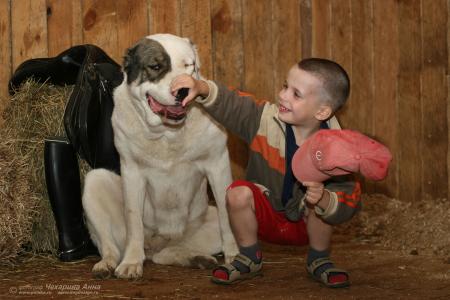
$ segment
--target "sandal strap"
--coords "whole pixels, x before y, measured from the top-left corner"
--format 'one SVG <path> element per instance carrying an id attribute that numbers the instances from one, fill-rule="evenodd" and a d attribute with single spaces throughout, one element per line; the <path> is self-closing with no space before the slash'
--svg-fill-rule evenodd
<path id="1" fill-rule="evenodd" d="M 343 274 L 347 275 L 348 277 L 348 275 L 347 271 L 341 269 L 335 268 L 329 268 L 325 270 L 321 273 L 323 274 L 326 273 L 327 275 L 328 276 L 332 274 L 332 273 Z"/>
<path id="2" fill-rule="evenodd" d="M 233 273 L 240 273 L 237 268 L 230 263 L 228 263 L 219 266 L 213 270 L 213 272 L 217 270 L 221 270 L 225 271 L 228 275 L 229 279 Z"/>
<path id="3" fill-rule="evenodd" d="M 308 269 L 313 275 L 317 269 L 324 265 L 329 264 L 333 264 L 329 257 L 322 257 L 324 258 L 319 258 L 311 262 L 311 264 L 307 266 Z"/>
<path id="4" fill-rule="evenodd" d="M 228 275 L 228 280 L 224 281 L 225 282 L 231 283 L 244 277 L 251 277 L 255 275 L 253 274 L 258 274 L 262 267 L 262 263 L 255 263 L 249 258 L 241 254 L 237 254 L 233 260 L 233 261 L 237 261 L 249 268 L 249 272 L 241 273 L 235 266 L 230 263 L 224 264 L 216 268 L 213 272 L 216 270 L 221 270 L 225 271 Z"/>
<path id="5" fill-rule="evenodd" d="M 234 257 L 233 261 L 235 261 L 239 262 L 245 266 L 248 267 L 250 272 L 254 272 L 260 270 L 262 266 L 262 262 L 260 263 L 256 263 L 246 256 L 241 254 L 239 254 Z M 230 275 L 234 272 L 236 272 L 240 273 L 238 269 L 233 265 L 230 263 L 229 263 L 218 266 L 215 270 L 221 269 L 226 272 Z"/>
<path id="6" fill-rule="evenodd" d="M 348 286 L 349 282 L 348 281 L 349 276 L 347 272 L 341 269 L 335 268 L 329 257 L 325 257 L 323 258 L 319 258 L 315 260 L 309 265 L 307 265 L 307 270 L 314 279 L 319 281 L 329 287 L 337 287 Z M 329 283 L 329 278 L 333 273 L 338 274 L 344 274 L 347 278 L 346 282 L 332 283 L 334 284 Z M 326 264 L 332 264 L 333 266 L 324 270 L 320 274 L 314 275 L 317 269 Z"/>
<path id="7" fill-rule="evenodd" d="M 237 254 L 234 258 L 233 260 L 237 261 L 248 267 L 252 262 L 252 260 L 246 256 L 241 254 Z"/>
<path id="8" fill-rule="evenodd" d="M 246 256 L 242 254 L 239 254 L 235 256 L 234 260 L 239 262 L 245 266 L 248 267 L 250 272 L 255 272 L 260 270 L 262 266 L 262 262 L 258 263 L 256 263 Z"/>

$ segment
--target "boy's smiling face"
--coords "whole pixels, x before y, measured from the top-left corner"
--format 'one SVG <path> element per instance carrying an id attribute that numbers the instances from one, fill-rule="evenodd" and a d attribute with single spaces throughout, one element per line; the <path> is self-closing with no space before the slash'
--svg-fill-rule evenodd
<path id="1" fill-rule="evenodd" d="M 286 123 L 294 125 L 311 127 L 316 126 L 318 121 L 324 120 L 329 116 L 328 114 L 325 118 L 323 114 L 323 108 L 330 108 L 321 102 L 321 97 L 323 97 L 322 84 L 321 80 L 315 76 L 301 69 L 295 64 L 290 70 L 283 88 L 279 93 L 279 113 L 278 113 L 280 120 Z"/>

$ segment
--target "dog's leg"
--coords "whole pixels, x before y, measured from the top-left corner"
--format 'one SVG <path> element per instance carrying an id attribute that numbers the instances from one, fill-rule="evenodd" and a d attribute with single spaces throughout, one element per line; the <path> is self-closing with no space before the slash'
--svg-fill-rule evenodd
<path id="1" fill-rule="evenodd" d="M 207 175 L 216 203 L 219 220 L 221 237 L 222 239 L 222 251 L 223 249 L 226 263 L 231 262 L 234 257 L 238 252 L 237 244 L 231 230 L 229 222 L 225 199 L 226 193 L 226 188 L 232 183 L 231 171 L 228 152 L 226 148 L 222 153 L 220 157 L 214 157 L 210 164 L 208 164 Z"/>
<path id="2" fill-rule="evenodd" d="M 120 260 L 120 253 L 122 253 L 125 242 L 125 225 L 123 213 L 123 204 L 121 183 L 120 176 L 103 169 L 96 169 L 91 171 L 86 175 L 83 196 L 83 206 L 91 238 L 101 254 L 102 259 L 93 267 L 92 271 L 95 277 L 103 278 L 107 278 L 112 275 Z"/>
<path id="3" fill-rule="evenodd" d="M 181 241 L 174 243 L 170 243 L 168 247 L 153 255 L 152 260 L 154 263 L 166 265 L 172 265 L 187 266 L 196 268 L 207 269 L 213 268 L 217 265 L 217 261 L 211 254 L 219 253 L 222 249 L 222 243 L 220 237 L 219 225 L 217 221 L 217 207 L 209 206 L 204 219 L 201 224 L 189 224 L 186 232 Z"/>
<path id="4" fill-rule="evenodd" d="M 143 262 L 145 258 L 144 247 L 144 236 L 143 215 L 145 195 L 145 179 L 141 176 L 137 165 L 133 162 L 121 161 L 122 165 L 121 172 L 122 180 L 122 184 L 124 191 L 124 214 L 127 233 L 126 236 L 126 244 L 123 259 L 115 271 L 115 275 L 119 278 L 127 278 L 129 279 L 141 277 L 143 272 Z"/>

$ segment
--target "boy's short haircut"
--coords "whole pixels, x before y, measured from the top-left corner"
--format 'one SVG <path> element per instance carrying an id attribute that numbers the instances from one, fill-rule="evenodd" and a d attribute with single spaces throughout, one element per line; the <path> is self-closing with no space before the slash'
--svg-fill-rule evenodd
<path id="1" fill-rule="evenodd" d="M 325 100 L 335 112 L 344 105 L 350 93 L 350 81 L 347 72 L 340 65 L 333 61 L 320 58 L 308 58 L 302 60 L 298 63 L 298 67 L 303 70 L 311 73 L 319 78 L 323 83 L 323 87 L 325 94 Z"/>

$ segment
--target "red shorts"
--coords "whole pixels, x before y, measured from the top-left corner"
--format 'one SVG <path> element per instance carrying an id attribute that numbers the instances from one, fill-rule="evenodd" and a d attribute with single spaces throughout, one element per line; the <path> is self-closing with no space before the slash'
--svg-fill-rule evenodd
<path id="1" fill-rule="evenodd" d="M 258 224 L 258 238 L 263 241 L 281 245 L 298 245 L 300 246 L 308 244 L 308 237 L 305 223 L 303 219 L 297 222 L 292 222 L 286 219 L 284 212 L 278 212 L 273 209 L 265 194 L 261 190 L 258 186 L 248 181 L 242 180 L 237 180 L 231 184 L 228 188 L 229 189 L 239 186 L 245 186 L 251 189 L 253 195 L 255 207 L 255 211 Z"/>

